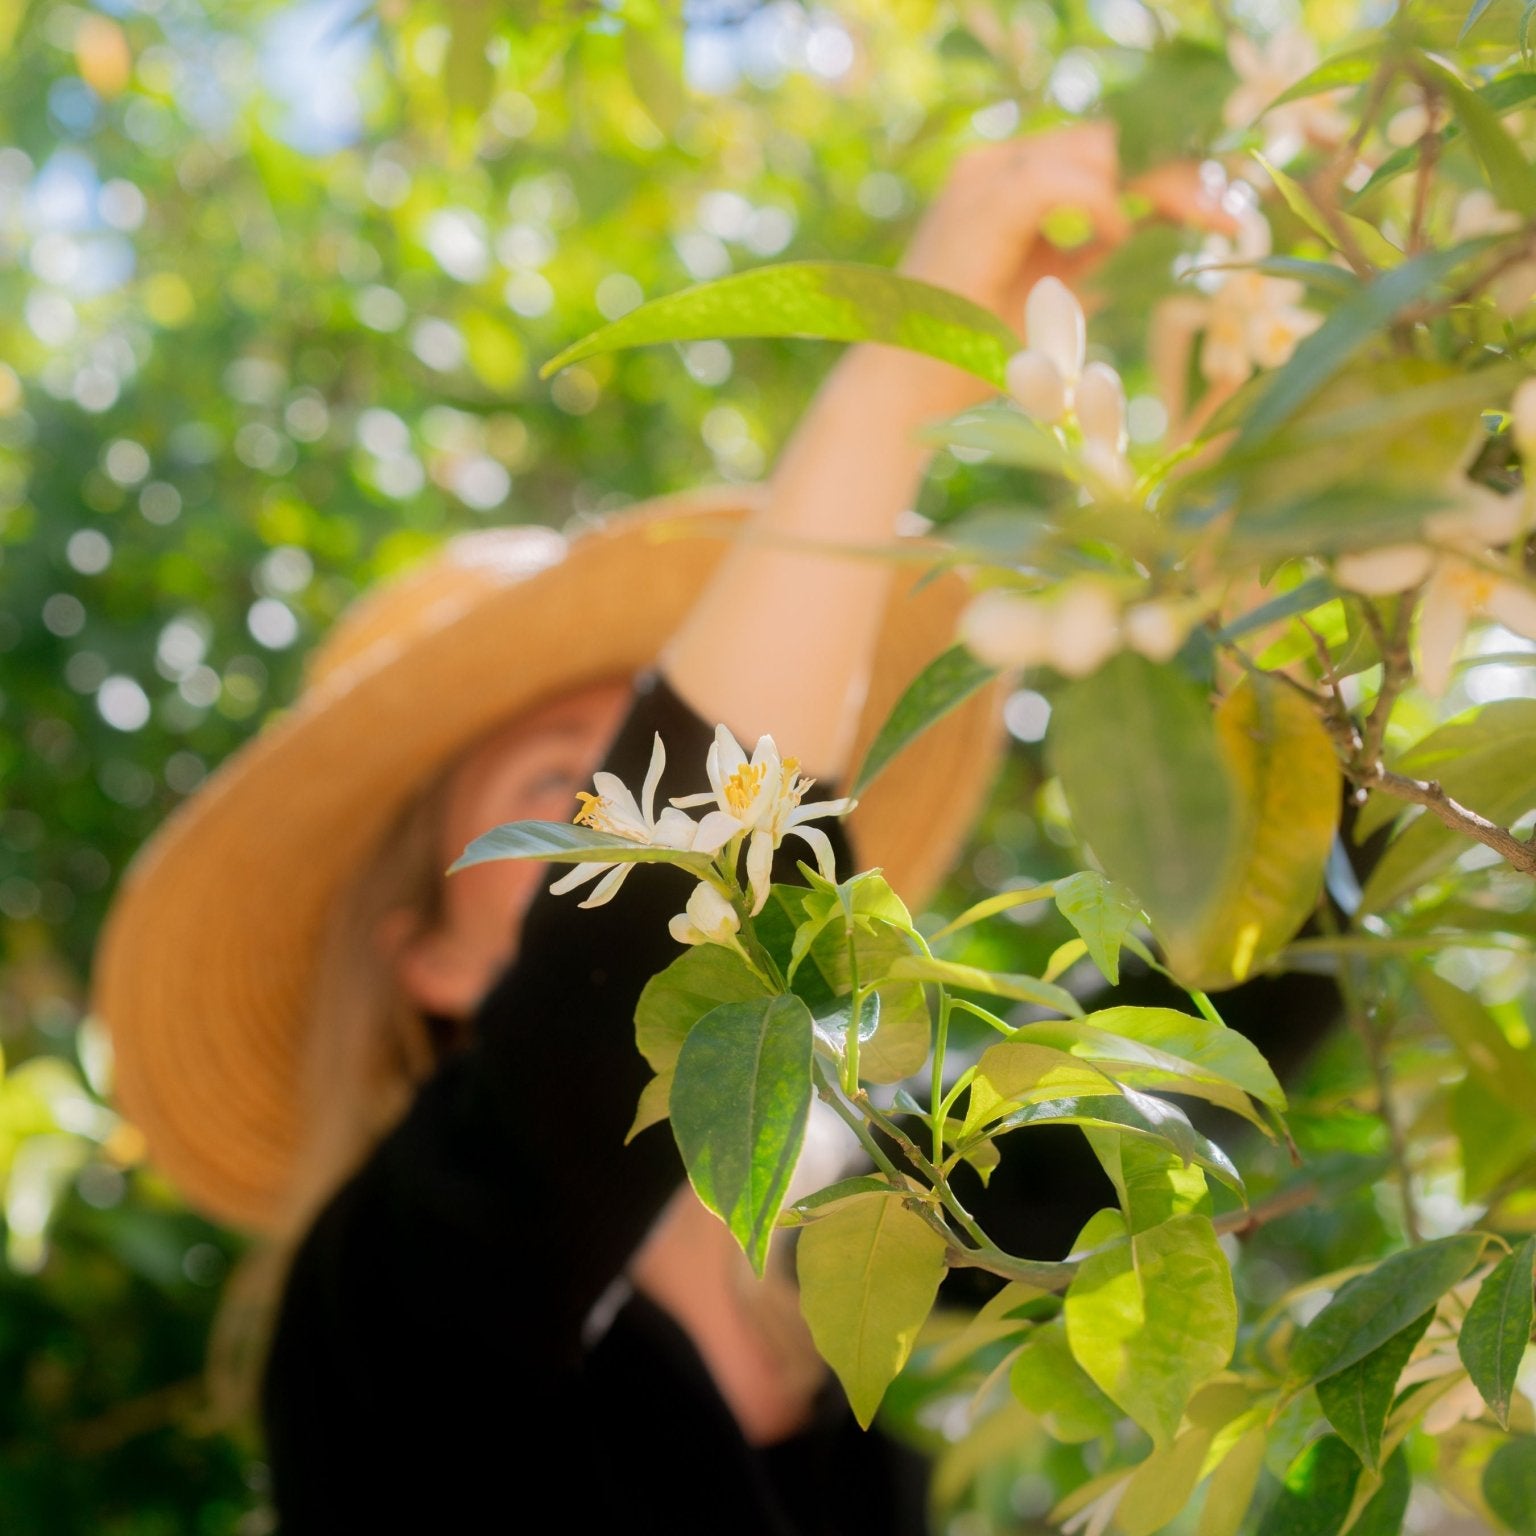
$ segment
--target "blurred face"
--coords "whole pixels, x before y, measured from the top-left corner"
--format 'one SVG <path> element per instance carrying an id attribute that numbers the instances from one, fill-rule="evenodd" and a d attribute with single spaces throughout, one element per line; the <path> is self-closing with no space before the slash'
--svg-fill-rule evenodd
<path id="1" fill-rule="evenodd" d="M 475 837 L 503 822 L 531 819 L 570 820 L 577 806 L 576 792 L 587 787 L 623 717 L 631 693 L 627 681 L 595 685 L 526 714 L 496 730 L 463 756 L 448 780 L 441 855 L 445 869 Z M 455 1019 L 467 1019 L 516 952 L 523 917 L 536 891 L 551 877 L 548 865 L 509 859 L 481 865 L 445 879 L 440 922 L 429 931 L 415 934 L 387 927 L 380 940 L 393 957 L 399 979 L 408 996 L 424 1011 Z"/>

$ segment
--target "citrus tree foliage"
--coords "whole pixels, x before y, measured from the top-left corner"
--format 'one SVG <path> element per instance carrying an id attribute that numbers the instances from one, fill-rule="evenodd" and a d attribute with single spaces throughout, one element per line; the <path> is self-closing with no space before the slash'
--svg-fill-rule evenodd
<path id="1" fill-rule="evenodd" d="M 934 914 L 912 914 L 874 872 L 835 871 L 755 898 L 723 855 L 697 872 L 736 917 L 735 944 L 693 943 L 641 1002 L 640 1041 L 658 1075 L 638 1114 L 671 1118 L 697 1187 L 759 1260 L 774 1224 L 794 1227 L 810 1326 L 863 1420 L 880 1410 L 939 1452 L 936 1504 L 1004 1529 L 1045 1513 L 1074 1530 L 1393 1531 L 1413 1489 L 1516 1531 L 1532 1526 L 1536 1420 L 1517 1378 L 1530 1327 L 1534 1071 L 1528 1026 L 1533 768 L 1524 458 L 1536 432 L 1520 396 L 1533 315 L 1530 7 L 1417 0 L 1391 23 L 1348 6 L 933 3 L 702 7 L 444 4 L 316 9 L 0 2 L 0 912 L 5 916 L 0 1151 L 6 1225 L 0 1504 L 17 1530 L 231 1530 L 262 1499 L 249 1443 L 216 1435 L 198 1376 L 212 1296 L 238 1245 L 180 1210 L 104 1102 L 110 1065 L 79 1007 L 90 942 L 114 877 L 152 826 L 294 689 L 302 650 L 360 587 L 465 525 L 598 512 L 656 490 L 762 472 L 829 354 L 808 337 L 877 338 L 950 357 L 1013 397 L 931 430 L 940 449 L 921 504 L 978 579 L 961 646 L 915 685 L 865 767 L 866 778 L 964 690 L 1023 667 L 1008 713 L 1018 743 L 966 866 Z M 1043 294 L 1021 336 L 888 276 L 910 216 L 964 143 L 1106 113 L 1130 171 L 1197 154 L 1238 189 L 1224 243 L 1145 225 L 1100 273 L 1085 355 L 1059 295 Z M 999 1241 L 969 1212 L 983 1179 L 1070 1135 L 1102 1170 L 1103 1209 L 1053 1253 Z M 782 1208 L 783 1175 L 813 1095 L 856 1124 L 873 1171 Z M 1301 982 L 1271 1038 L 1327 1036 L 1285 1086 L 1238 1030 L 1277 976 Z M 947 1272 L 995 1281 L 979 1312 L 929 1311 Z M 732 1085 L 732 1120 L 712 1114 L 702 1083 Z M 539 369 L 587 335 L 570 367 Z"/>

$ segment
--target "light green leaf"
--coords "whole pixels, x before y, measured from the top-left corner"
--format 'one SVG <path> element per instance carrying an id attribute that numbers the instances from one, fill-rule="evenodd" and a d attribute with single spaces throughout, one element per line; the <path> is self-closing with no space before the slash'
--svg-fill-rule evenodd
<path id="1" fill-rule="evenodd" d="M 1058 908 L 1082 938 L 1093 961 L 1111 985 L 1119 984 L 1119 958 L 1122 941 L 1133 922 L 1140 916 L 1140 909 L 1133 894 L 1095 871 L 1082 871 L 1055 883 L 1055 901 Z"/>
<path id="2" fill-rule="evenodd" d="M 990 311 L 948 290 L 879 267 L 846 262 L 808 261 L 766 266 L 694 286 L 642 305 L 563 350 L 539 371 L 542 378 L 595 354 L 657 343 L 747 337 L 806 337 L 848 342 L 876 341 L 943 359 L 1003 389 L 1006 361 L 1020 346 L 1019 338 Z"/>
<path id="3" fill-rule="evenodd" d="M 1536 1536 L 1536 1437 L 1519 1436 L 1498 1447 L 1483 1470 L 1482 1491 L 1489 1508 L 1505 1527 L 1519 1536 Z"/>
<path id="4" fill-rule="evenodd" d="M 1453 799 L 1506 826 L 1536 803 L 1536 700 L 1513 698 L 1487 703 L 1433 732 L 1392 766 L 1408 776 L 1438 781 Z M 1409 895 L 1471 846 L 1467 840 L 1433 817 L 1422 814 L 1402 830 L 1381 857 L 1365 884 L 1362 902 L 1364 911 L 1378 912 Z"/>
<path id="5" fill-rule="evenodd" d="M 953 987 L 1032 1003 L 1069 1015 L 1080 1016 L 1083 1010 L 1070 993 L 1057 986 L 1026 975 L 993 972 L 982 968 L 920 955 L 911 955 L 895 961 L 888 972 L 892 979 L 940 983 Z"/>
<path id="6" fill-rule="evenodd" d="M 1203 1463 L 1218 1426 L 1204 1424 L 1191 1426 L 1165 1447 L 1154 1449 L 1136 1469 L 1116 1510 L 1116 1524 L 1122 1536 L 1150 1536 L 1176 1518 L 1187 1506 L 1201 1475 Z"/>
<path id="7" fill-rule="evenodd" d="M 625 1141 L 626 1145 L 643 1131 L 667 1118 L 674 1073 L 673 1067 L 669 1066 L 657 1073 L 642 1089 L 634 1118 L 626 1134 Z"/>
<path id="8" fill-rule="evenodd" d="M 1183 1215 L 1131 1236 L 1118 1212 L 1100 1212 L 1083 1231 L 1078 1247 L 1099 1248 L 1083 1259 L 1066 1295 L 1064 1309 L 1067 1335 L 1074 1357 L 1099 1387 L 1162 1446 L 1172 1439 L 1194 1390 L 1228 1364 L 1235 1344 L 1237 1314 L 1230 1273 L 1209 1219 L 1198 1214 Z"/>
<path id="9" fill-rule="evenodd" d="M 1345 87 L 1356 86 L 1371 78 L 1383 63 L 1382 41 L 1374 38 L 1370 45 L 1338 53 L 1325 60 L 1273 99 L 1264 109 L 1264 114 L 1288 103 Z"/>
<path id="10" fill-rule="evenodd" d="M 1260 155 L 1255 155 L 1293 213 L 1332 249 L 1343 249 L 1341 241 L 1321 209 L 1301 184 Z M 1339 216 L 1352 237 L 1359 252 L 1374 265 L 1386 269 L 1399 265 L 1404 260 L 1404 253 L 1384 237 L 1376 227 L 1360 217 L 1345 213 Z"/>
<path id="11" fill-rule="evenodd" d="M 1319 1402 L 1328 1421 L 1368 1468 L 1375 1469 L 1380 1461 L 1384 1428 L 1402 1373 L 1435 1313 L 1432 1308 L 1352 1365 L 1319 1381 L 1316 1387 Z"/>
<path id="12" fill-rule="evenodd" d="M 1238 985 L 1288 943 L 1315 908 L 1336 829 L 1341 801 L 1341 775 L 1333 745 L 1310 704 L 1287 688 L 1263 676 L 1248 676 L 1228 694 L 1216 711 L 1216 730 L 1235 784 L 1245 823 L 1241 851 L 1223 900 L 1211 907 L 1206 924 L 1180 954 L 1177 969 L 1188 983 L 1206 991 Z"/>
<path id="13" fill-rule="evenodd" d="M 1413 986 L 1428 1008 L 1434 1023 L 1451 1041 L 1473 1075 L 1481 1096 L 1493 1095 L 1536 1127 L 1536 1052 L 1516 1047 L 1486 1007 L 1475 997 L 1452 985 L 1426 966 L 1418 966 L 1413 972 Z"/>
<path id="14" fill-rule="evenodd" d="M 1536 174 L 1502 124 L 1498 112 L 1442 62 L 1430 54 L 1420 54 L 1419 64 L 1435 78 L 1456 116 L 1463 126 L 1499 203 L 1527 218 L 1536 215 Z"/>
<path id="15" fill-rule="evenodd" d="M 1118 1087 L 1107 1075 L 1063 1050 L 1034 1043 L 1003 1042 L 986 1048 L 976 1065 L 962 1134 L 968 1136 L 981 1126 L 1025 1104 L 1080 1095 L 1102 1095 L 1118 1093 Z"/>
<path id="16" fill-rule="evenodd" d="M 993 916 L 1018 906 L 1050 899 L 1056 894 L 1056 885 L 1048 884 L 1003 891 L 976 903 L 928 937 L 931 946 L 955 933 Z"/>
<path id="17" fill-rule="evenodd" d="M 565 863 L 592 862 L 608 863 L 653 862 L 675 864 L 695 872 L 702 880 L 709 871 L 710 860 L 704 855 L 624 840 L 574 823 L 542 821 L 522 821 L 503 824 L 474 839 L 450 868 L 449 874 L 487 862 L 509 859 L 529 859 Z"/>
<path id="18" fill-rule="evenodd" d="M 1458 35 L 1457 42 L 1462 43 L 1486 11 L 1494 4 L 1494 0 L 1474 0 Z"/>
<path id="19" fill-rule="evenodd" d="M 964 646 L 955 645 L 928 663 L 907 687 L 867 751 L 856 776 L 851 793 L 858 795 L 874 780 L 891 759 L 926 729 L 995 678 L 996 670 L 980 663 Z"/>
<path id="20" fill-rule="evenodd" d="M 702 1202 L 725 1221 L 761 1275 L 770 1238 L 801 1148 L 811 1096 L 812 1018 L 804 1003 L 792 994 L 718 1006 L 700 1019 L 683 1043 L 676 1065 L 669 1105 L 675 1136 L 691 1181 Z"/>
<path id="21" fill-rule="evenodd" d="M 1347 1281 L 1295 1340 L 1291 1355 L 1290 1382 L 1299 1387 L 1346 1369 L 1410 1325 L 1474 1268 L 1487 1241 L 1480 1234 L 1468 1233 L 1428 1242 L 1388 1257 L 1372 1269 Z"/>
<path id="22" fill-rule="evenodd" d="M 885 1194 L 867 1193 L 842 1202 L 802 1231 L 796 1250 L 802 1310 L 819 1351 L 836 1372 L 860 1425 L 869 1427 L 887 1387 L 908 1359 L 918 1332 L 930 1311 L 944 1272 L 945 1241 L 924 1219 Z"/>
<path id="23" fill-rule="evenodd" d="M 1242 1435 L 1210 1477 L 1195 1536 L 1236 1536 L 1248 1511 L 1263 1466 L 1268 1437 L 1265 1426 L 1261 1424 Z"/>
<path id="24" fill-rule="evenodd" d="M 1073 1357 L 1068 1343 L 1064 1318 L 1059 1316 L 1033 1328 L 1010 1367 L 1010 1389 L 1017 1400 L 1040 1419 L 1052 1437 L 1068 1444 L 1096 1439 L 1111 1430 L 1121 1414 Z"/>
<path id="25" fill-rule="evenodd" d="M 781 1215 L 779 1225 L 786 1227 L 800 1226 L 829 1214 L 831 1207 L 842 1201 L 864 1195 L 872 1194 L 884 1197 L 912 1198 L 914 1191 L 910 1185 L 893 1185 L 889 1179 L 878 1175 L 859 1175 L 846 1178 L 824 1188 L 785 1208 Z"/>
<path id="26" fill-rule="evenodd" d="M 1476 1387 L 1503 1427 L 1508 1427 L 1510 1405 L 1520 1365 L 1531 1336 L 1533 1307 L 1533 1268 L 1536 1264 L 1536 1237 L 1527 1238 L 1485 1278 L 1463 1322 L 1457 1349 Z"/>
<path id="27" fill-rule="evenodd" d="M 1275 372 L 1238 433 L 1237 449 L 1249 448 L 1274 433 L 1328 381 L 1338 374 L 1363 348 L 1381 335 L 1403 307 L 1421 298 L 1442 282 L 1465 256 L 1466 251 L 1459 247 L 1420 254 L 1385 273 L 1355 296 L 1341 303 L 1318 330 L 1302 340 L 1288 362 Z"/>
<path id="28" fill-rule="evenodd" d="M 985 455 L 989 463 L 1051 474 L 1070 480 L 1081 478 L 1081 463 L 1065 448 L 1057 436 L 1011 404 L 999 402 L 969 410 L 956 417 L 924 427 L 917 434 L 918 440 L 932 446 L 956 448 Z"/>
<path id="29" fill-rule="evenodd" d="M 1091 1130 L 1085 1133 L 1094 1153 L 1115 1186 L 1127 1228 L 1133 1235 L 1184 1214 L 1210 1214 L 1210 1203 L 1205 1176 L 1197 1166 L 1187 1165 L 1161 1145 L 1138 1138 Z"/>
<path id="30" fill-rule="evenodd" d="M 649 980 L 642 991 L 635 1010 L 636 1044 L 654 1071 L 659 1073 L 674 1066 L 686 1035 L 703 1015 L 723 1003 L 744 1002 L 769 996 L 767 988 L 736 951 L 710 943 L 687 948 L 663 970 Z"/>
<path id="31" fill-rule="evenodd" d="M 1234 786 L 1202 691 L 1174 667 L 1157 665 L 1124 651 L 1092 676 L 1065 687 L 1053 711 L 1047 746 L 1080 838 L 1090 846 L 1109 876 L 1129 887 L 1145 908 L 1160 939 L 1172 953 L 1199 931 L 1210 905 L 1225 888 L 1229 869 L 1238 851 L 1239 810 Z M 1125 744 L 1136 744 L 1129 759 Z"/>

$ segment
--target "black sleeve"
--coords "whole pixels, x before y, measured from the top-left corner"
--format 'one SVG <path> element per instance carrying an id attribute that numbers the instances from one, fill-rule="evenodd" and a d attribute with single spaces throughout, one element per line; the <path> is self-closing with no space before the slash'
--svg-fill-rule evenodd
<path id="1" fill-rule="evenodd" d="M 381 1455 L 419 1456 L 428 1445 L 494 1454 L 482 1405 L 487 1388 L 517 1401 L 555 1404 L 580 1354 L 582 1326 L 684 1176 L 669 1124 L 655 1126 L 623 1144 L 649 1070 L 634 1045 L 633 1011 L 642 987 L 680 952 L 666 925 L 692 892 L 692 877 L 667 866 L 639 866 L 609 904 L 579 909 L 580 894 L 538 893 L 525 916 L 518 958 L 478 1010 L 473 1042 L 427 1082 L 407 1115 L 323 1211 L 295 1257 L 269 1362 L 264 1401 L 276 1493 L 287 1532 L 323 1528 L 322 1519 L 355 1519 L 357 1488 L 343 1468 L 375 1464 Z M 705 789 L 704 761 L 714 731 L 659 678 L 638 682 L 633 706 L 604 764 L 633 788 L 642 782 L 657 731 L 666 745 L 668 765 L 656 800 Z M 829 822 L 841 875 L 854 869 L 845 834 Z M 776 875 L 797 881 L 795 843 L 780 851 Z"/>

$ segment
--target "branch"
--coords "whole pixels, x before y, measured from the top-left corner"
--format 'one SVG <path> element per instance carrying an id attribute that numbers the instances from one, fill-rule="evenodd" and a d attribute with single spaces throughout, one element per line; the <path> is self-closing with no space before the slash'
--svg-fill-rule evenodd
<path id="1" fill-rule="evenodd" d="M 1376 790 L 1424 807 L 1450 828 L 1496 851 L 1515 869 L 1526 875 L 1536 876 L 1536 847 L 1504 827 L 1464 806 L 1447 794 L 1439 781 L 1414 779 L 1388 770 L 1379 764 L 1368 766 L 1345 765 L 1346 775 L 1362 788 Z"/>

